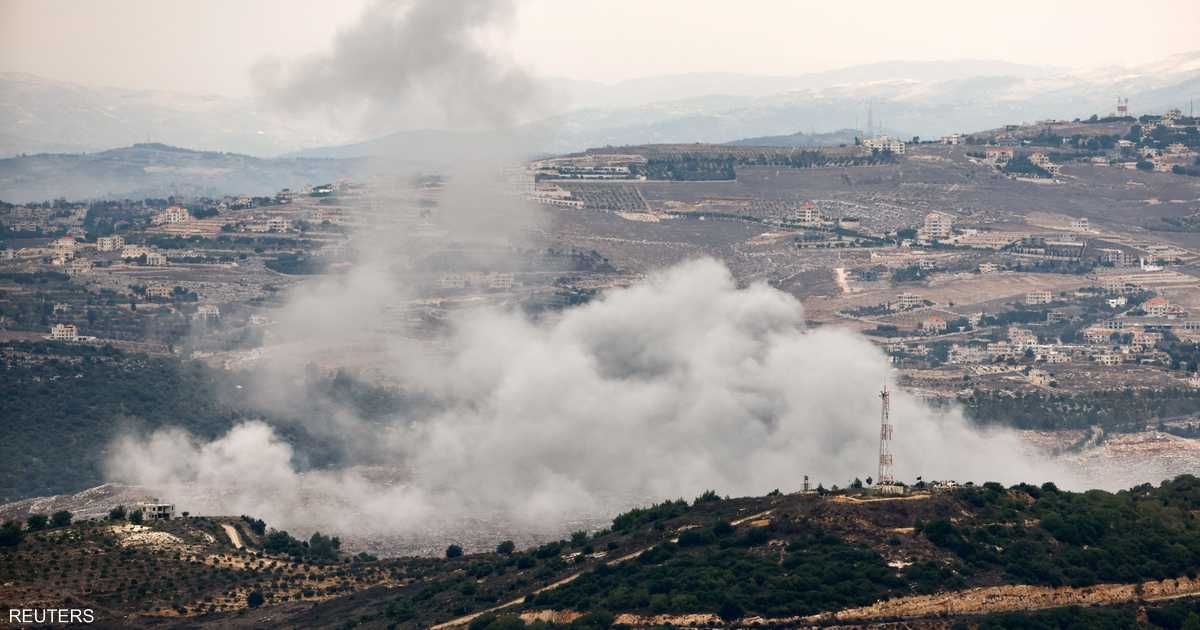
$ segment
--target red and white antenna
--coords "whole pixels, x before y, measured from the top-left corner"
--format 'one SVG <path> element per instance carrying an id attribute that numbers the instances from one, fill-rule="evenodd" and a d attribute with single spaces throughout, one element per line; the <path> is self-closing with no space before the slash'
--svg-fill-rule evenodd
<path id="1" fill-rule="evenodd" d="M 881 403 L 881 419 L 878 478 L 876 483 L 880 485 L 893 485 L 895 481 L 893 469 L 893 456 L 890 449 L 890 444 L 893 434 L 893 427 L 890 423 L 890 392 L 886 389 L 886 383 L 880 393 Z"/>

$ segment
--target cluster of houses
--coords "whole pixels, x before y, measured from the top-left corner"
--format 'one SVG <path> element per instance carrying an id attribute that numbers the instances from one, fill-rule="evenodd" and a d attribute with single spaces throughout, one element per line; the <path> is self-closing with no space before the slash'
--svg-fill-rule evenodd
<path id="1" fill-rule="evenodd" d="M 442 273 L 438 280 L 439 287 L 443 289 L 463 289 L 469 287 L 484 288 L 494 290 L 510 290 L 514 284 L 514 277 L 513 273 L 471 271 L 463 273 Z"/>
<path id="2" fill-rule="evenodd" d="M 1126 333 L 1105 327 L 1091 327 L 1082 332 L 1083 343 L 1069 344 L 1059 342 L 1042 343 L 1033 331 L 1013 325 L 1008 330 L 1007 339 L 981 344 L 953 344 L 949 350 L 947 362 L 958 365 L 991 363 L 1032 357 L 1036 361 L 1051 364 L 1067 363 L 1078 360 L 1091 361 L 1101 365 L 1111 366 L 1133 361 L 1169 362 L 1169 355 L 1155 349 L 1164 337 L 1161 333 L 1136 329 Z"/>

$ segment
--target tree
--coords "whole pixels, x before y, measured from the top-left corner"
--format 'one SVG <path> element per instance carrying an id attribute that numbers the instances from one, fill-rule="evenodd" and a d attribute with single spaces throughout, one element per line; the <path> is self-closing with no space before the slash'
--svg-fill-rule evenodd
<path id="1" fill-rule="evenodd" d="M 744 609 L 736 602 L 732 600 L 726 600 L 720 607 L 718 610 L 718 614 L 724 621 L 733 621 L 740 618 L 744 615 Z"/>
<path id="2" fill-rule="evenodd" d="M 449 559 L 457 558 L 463 555 L 463 550 L 459 545 L 455 544 L 450 544 L 447 548 L 445 552 L 445 556 Z"/>
<path id="3" fill-rule="evenodd" d="M 46 528 L 49 520 L 47 516 L 43 514 L 30 514 L 26 520 L 26 526 L 29 531 L 38 531 Z"/>
<path id="4" fill-rule="evenodd" d="M 262 605 L 265 599 L 263 593 L 257 589 L 248 594 L 247 599 L 247 606 L 251 608 L 256 608 Z"/>
<path id="5" fill-rule="evenodd" d="M 125 520 L 127 515 L 126 507 L 122 505 L 118 505 L 110 510 L 108 517 L 110 520 L 117 521 Z"/>
<path id="6" fill-rule="evenodd" d="M 51 515 L 51 525 L 54 527 L 64 527 L 70 525 L 73 517 L 72 513 L 66 510 L 62 510 L 56 512 Z"/>
<path id="7" fill-rule="evenodd" d="M 584 530 L 580 530 L 572 533 L 571 536 L 571 545 L 575 547 L 581 546 L 587 542 L 588 538 L 588 533 Z"/>
<path id="8" fill-rule="evenodd" d="M 319 532 L 315 532 L 311 537 L 309 541 L 309 556 L 317 560 L 335 560 L 338 556 L 340 545 L 340 539 L 337 537 L 332 537 L 323 535 Z"/>
<path id="9" fill-rule="evenodd" d="M 133 511 L 128 514 L 128 518 L 129 522 L 136 525 L 140 525 L 143 521 L 143 513 L 141 509 Z"/>
<path id="10" fill-rule="evenodd" d="M 16 521 L 10 520 L 0 525 L 0 547 L 11 546 L 16 546 L 23 540 L 23 534 L 20 523 Z"/>
<path id="11" fill-rule="evenodd" d="M 509 540 L 505 540 L 498 544 L 496 548 L 496 553 L 507 556 L 512 554 L 515 549 L 515 545 L 513 541 Z"/>

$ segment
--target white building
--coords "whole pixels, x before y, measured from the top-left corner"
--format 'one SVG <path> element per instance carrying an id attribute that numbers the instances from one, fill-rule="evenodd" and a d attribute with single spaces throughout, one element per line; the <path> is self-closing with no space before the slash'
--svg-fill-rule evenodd
<path id="1" fill-rule="evenodd" d="M 821 223 L 823 218 L 820 212 L 813 203 L 809 202 L 802 205 L 795 213 L 795 220 L 800 223 L 805 224 L 817 224 Z"/>
<path id="2" fill-rule="evenodd" d="M 60 324 L 53 325 L 50 332 L 50 339 L 58 341 L 78 341 L 78 332 L 77 327 L 73 324 Z"/>
<path id="3" fill-rule="evenodd" d="M 1073 231 L 1086 232 L 1090 230 L 1089 224 L 1089 220 L 1086 218 L 1076 218 L 1071 221 L 1071 228 Z"/>
<path id="4" fill-rule="evenodd" d="M 925 241 L 946 240 L 952 235 L 953 218 L 948 215 L 936 212 L 931 212 L 925 216 L 923 227 L 919 231 L 918 238 Z"/>
<path id="5" fill-rule="evenodd" d="M 165 266 L 168 262 L 167 256 L 160 252 L 148 252 L 146 255 L 146 264 L 150 266 Z"/>
<path id="6" fill-rule="evenodd" d="M 946 135 L 942 136 L 941 143 L 947 145 L 959 145 L 961 142 L 961 133 L 953 133 Z"/>
<path id="7" fill-rule="evenodd" d="M 873 138 L 870 138 L 863 141 L 863 146 L 870 150 L 889 151 L 896 155 L 903 155 L 905 152 L 905 143 L 901 140 L 884 135 Z"/>
<path id="8" fill-rule="evenodd" d="M 271 217 L 266 224 L 268 231 L 275 232 L 287 232 L 290 228 L 290 223 L 287 219 L 280 217 Z"/>
<path id="9" fill-rule="evenodd" d="M 514 277 L 512 273 L 494 273 L 489 276 L 489 288 L 497 290 L 508 290 L 513 287 Z"/>
<path id="10" fill-rule="evenodd" d="M 190 219 L 190 215 L 187 209 L 179 206 L 171 206 L 153 216 L 151 220 L 152 224 L 157 225 L 173 224 L 184 223 Z"/>
<path id="11" fill-rule="evenodd" d="M 1025 299 L 1026 305 L 1041 305 L 1048 304 L 1053 301 L 1053 293 L 1047 289 L 1037 289 L 1026 293 Z"/>
<path id="12" fill-rule="evenodd" d="M 96 242 L 98 252 L 108 252 L 121 250 L 125 245 L 124 238 L 118 235 L 99 237 Z"/>
<path id="13" fill-rule="evenodd" d="M 461 289 L 466 287 L 467 283 L 467 279 L 465 274 L 457 273 L 443 273 L 439 278 L 439 284 L 442 289 Z"/>
<path id="14" fill-rule="evenodd" d="M 142 511 L 142 517 L 144 521 L 157 520 L 169 520 L 174 517 L 175 507 L 173 504 L 159 503 L 154 500 L 150 502 L 141 502 L 137 504 L 136 509 Z"/>
<path id="15" fill-rule="evenodd" d="M 136 259 L 147 255 L 151 252 L 150 248 L 144 245 L 124 245 L 121 250 L 121 258 L 126 259 Z"/>
<path id="16" fill-rule="evenodd" d="M 206 304 L 198 307 L 195 315 L 197 319 L 205 320 L 216 319 L 220 319 L 220 311 L 217 305 L 210 304 Z"/>
<path id="17" fill-rule="evenodd" d="M 903 293 L 897 296 L 897 300 L 893 304 L 893 310 L 906 310 L 924 306 L 924 299 L 918 295 L 910 293 Z"/>
<path id="18" fill-rule="evenodd" d="M 68 259 L 73 258 L 76 251 L 77 245 L 75 238 L 68 236 L 64 236 L 53 241 L 53 248 L 57 256 Z"/>
<path id="19" fill-rule="evenodd" d="M 982 274 L 990 274 L 999 272 L 1001 268 L 997 263 L 992 263 L 983 263 L 979 264 L 979 272 Z"/>
<path id="20" fill-rule="evenodd" d="M 93 263 L 90 261 L 85 259 L 79 258 L 70 261 L 67 265 L 67 274 L 72 276 L 89 273 L 93 271 Z"/>
<path id="21" fill-rule="evenodd" d="M 173 288 L 166 285 L 151 285 L 146 288 L 145 293 L 148 298 L 163 298 L 168 299 L 172 297 L 173 293 Z"/>

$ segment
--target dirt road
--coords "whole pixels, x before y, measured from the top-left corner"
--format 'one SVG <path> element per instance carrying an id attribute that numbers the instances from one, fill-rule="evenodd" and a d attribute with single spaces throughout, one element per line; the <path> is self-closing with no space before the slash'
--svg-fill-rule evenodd
<path id="1" fill-rule="evenodd" d="M 236 528 L 228 524 L 222 524 L 222 527 L 229 539 L 236 549 L 242 549 L 244 546 L 239 534 Z"/>

